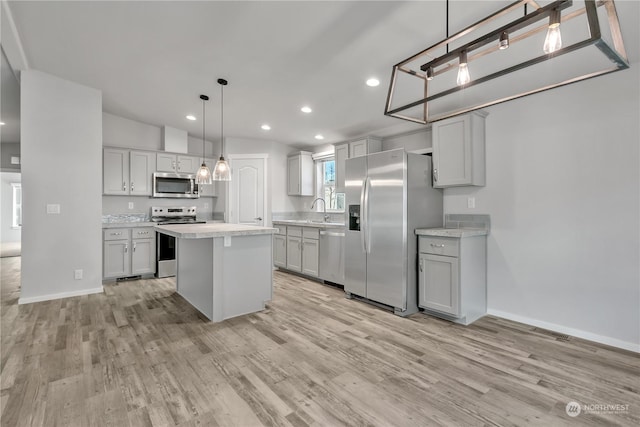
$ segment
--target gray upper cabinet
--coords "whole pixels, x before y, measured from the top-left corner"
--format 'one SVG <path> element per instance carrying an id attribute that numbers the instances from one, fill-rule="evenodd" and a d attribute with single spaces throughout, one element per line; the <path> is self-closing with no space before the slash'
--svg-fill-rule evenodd
<path id="1" fill-rule="evenodd" d="M 362 156 L 372 153 L 381 151 L 382 145 L 381 139 L 372 137 L 367 137 L 358 140 L 337 144 L 335 146 L 334 156 L 335 160 L 336 182 L 336 192 L 340 193 L 344 193 L 345 189 L 345 159 Z"/>
<path id="2" fill-rule="evenodd" d="M 288 195 L 299 196 L 314 196 L 314 163 L 310 152 L 302 151 L 288 156 L 287 169 L 287 191 Z"/>
<path id="3" fill-rule="evenodd" d="M 473 112 L 462 116 L 458 116 L 432 123 L 433 161 L 433 171 L 434 187 L 439 188 L 459 186 L 485 186 L 485 121 L 486 113 L 480 112 Z"/>
<path id="4" fill-rule="evenodd" d="M 128 195 L 151 196 L 152 192 L 152 174 L 156 169 L 155 153 L 128 150 L 124 149 L 106 148 L 103 151 L 103 194 L 108 195 Z"/>
<path id="5" fill-rule="evenodd" d="M 157 171 L 162 172 L 191 173 L 195 173 L 198 169 L 201 163 L 200 162 L 201 158 L 191 156 L 168 153 L 157 153 Z"/>

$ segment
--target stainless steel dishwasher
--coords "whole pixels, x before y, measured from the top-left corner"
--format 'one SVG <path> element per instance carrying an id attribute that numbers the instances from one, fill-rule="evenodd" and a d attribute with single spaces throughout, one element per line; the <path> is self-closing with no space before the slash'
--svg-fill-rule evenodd
<path id="1" fill-rule="evenodd" d="M 334 283 L 344 285 L 345 233 L 344 228 L 327 228 L 319 231 L 319 274 L 321 279 Z"/>

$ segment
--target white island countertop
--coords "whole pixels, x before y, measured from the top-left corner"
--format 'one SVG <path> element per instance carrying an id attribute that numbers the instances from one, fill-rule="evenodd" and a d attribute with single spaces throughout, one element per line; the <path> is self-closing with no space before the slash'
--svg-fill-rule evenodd
<path id="1" fill-rule="evenodd" d="M 183 224 L 161 225 L 156 226 L 156 230 L 160 232 L 174 237 L 186 239 L 201 239 L 232 236 L 243 236 L 256 235 L 273 234 L 277 231 L 275 228 L 258 226 L 247 225 L 226 223 L 208 223 L 204 224 Z"/>

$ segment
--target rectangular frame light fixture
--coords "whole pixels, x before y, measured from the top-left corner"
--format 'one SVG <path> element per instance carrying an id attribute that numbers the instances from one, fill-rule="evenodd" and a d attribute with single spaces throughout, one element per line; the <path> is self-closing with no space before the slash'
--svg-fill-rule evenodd
<path id="1" fill-rule="evenodd" d="M 534 0 L 519 0 L 480 21 L 393 66 L 385 110 L 386 115 L 418 123 L 425 124 L 601 75 L 628 68 L 629 64 L 623 42 L 617 12 L 613 0 L 584 0 L 584 8 L 572 8 L 573 0 L 556 0 L 541 8 Z M 534 49 L 526 49 L 551 25 L 546 23 L 558 18 L 560 14 L 562 24 L 586 17 L 586 36 L 577 40 L 570 39 L 570 44 L 550 53 L 543 53 L 541 44 Z M 475 79 L 466 75 L 456 83 L 450 78 L 443 78 L 443 82 L 438 82 L 439 78 L 456 71 L 464 59 L 464 71 L 474 75 L 474 61 L 478 61 L 485 72 Z M 521 45 L 516 61 L 496 70 L 489 69 L 507 61 L 508 47 L 517 43 Z M 449 50 L 450 46 L 472 37 L 474 33 L 492 23 L 498 26 L 487 33 Z M 575 63 L 594 65 L 599 69 L 568 75 Z M 505 25 L 500 25 L 499 21 L 523 7 L 526 12 L 523 16 Z M 590 47 L 597 52 L 595 59 L 588 58 L 578 51 Z M 536 78 L 543 80 L 545 75 L 550 81 L 542 81 L 540 86 L 532 87 Z M 534 7 L 530 13 L 526 13 L 527 5 Z M 597 12 L 600 7 L 605 17 L 600 17 Z M 522 74 L 526 69 L 532 70 L 529 75 Z M 513 86 L 518 86 L 513 93 L 508 93 Z M 401 79 L 408 84 L 403 90 Z M 576 22 L 575 29 L 584 28 Z M 608 39 L 603 38 L 603 29 Z M 578 55 L 574 61 L 571 55 Z M 446 48 L 446 53 L 440 53 Z"/>

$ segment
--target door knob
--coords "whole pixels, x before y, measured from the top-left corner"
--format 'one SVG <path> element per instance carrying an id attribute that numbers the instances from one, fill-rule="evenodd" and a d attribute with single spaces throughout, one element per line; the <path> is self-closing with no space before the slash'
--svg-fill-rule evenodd
<path id="1" fill-rule="evenodd" d="M 262 217 L 256 217 L 258 218 L 254 218 L 254 220 L 261 221 L 262 221 Z"/>

